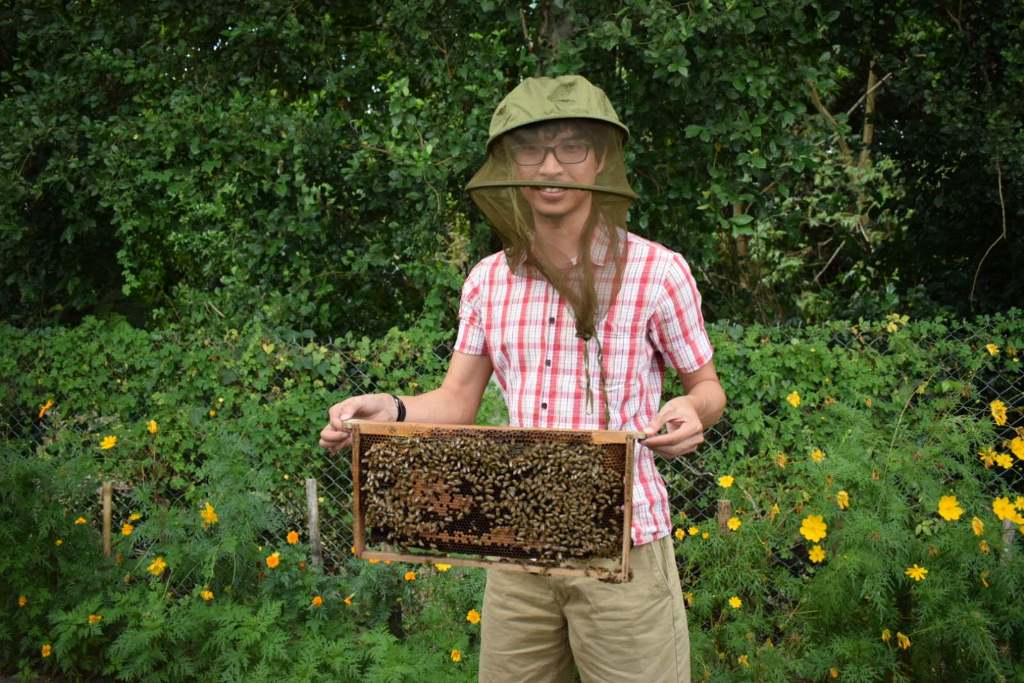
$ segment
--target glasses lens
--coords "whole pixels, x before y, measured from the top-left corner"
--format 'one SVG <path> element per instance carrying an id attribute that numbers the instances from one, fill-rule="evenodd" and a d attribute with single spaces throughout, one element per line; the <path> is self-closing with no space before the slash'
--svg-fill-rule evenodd
<path id="1" fill-rule="evenodd" d="M 573 164 L 582 162 L 586 159 L 589 147 L 586 143 L 580 142 L 565 142 L 556 146 L 554 150 L 556 158 L 560 163 L 567 164 Z"/>
<path id="2" fill-rule="evenodd" d="M 520 165 L 537 165 L 543 162 L 547 149 L 543 146 L 537 145 L 517 145 L 512 148 L 513 158 L 516 163 Z"/>

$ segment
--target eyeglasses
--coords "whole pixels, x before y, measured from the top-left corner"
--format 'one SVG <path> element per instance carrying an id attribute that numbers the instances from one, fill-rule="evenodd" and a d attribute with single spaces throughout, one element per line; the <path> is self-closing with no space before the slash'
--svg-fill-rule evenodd
<path id="1" fill-rule="evenodd" d="M 583 162 L 587 157 L 592 144 L 582 141 L 566 141 L 553 146 L 548 146 L 536 144 L 520 144 L 511 146 L 513 160 L 519 166 L 533 166 L 542 164 L 546 159 L 548 151 L 552 152 L 559 163 L 564 164 L 575 164 Z"/>

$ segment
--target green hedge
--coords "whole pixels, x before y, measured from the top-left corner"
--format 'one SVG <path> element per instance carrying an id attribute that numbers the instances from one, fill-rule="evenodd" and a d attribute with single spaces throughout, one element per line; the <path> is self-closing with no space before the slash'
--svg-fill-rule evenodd
<path id="1" fill-rule="evenodd" d="M 338 561 L 329 575 L 310 565 L 303 534 L 294 546 L 285 540 L 297 523 L 286 512 L 303 476 L 325 481 L 323 519 L 344 522 L 348 504 L 334 479 L 345 467 L 315 447 L 327 405 L 346 394 L 367 390 L 418 391 L 435 385 L 443 375 L 449 334 L 427 329 L 393 330 L 381 340 L 347 338 L 328 344 L 254 323 L 240 330 L 212 326 L 144 331 L 120 321 L 88 320 L 78 327 L 28 330 L 0 326 L 0 429 L 4 435 L 0 480 L 0 600 L 8 617 L 0 621 L 0 672 L 106 674 L 129 680 L 474 680 L 479 629 L 466 615 L 481 608 L 482 572 Z M 1024 314 L 1017 312 L 964 322 L 888 320 L 804 327 L 712 326 L 718 368 L 730 399 L 727 416 L 698 455 L 661 466 L 679 501 L 676 551 L 690 610 L 695 680 L 830 680 L 834 670 L 841 680 L 1012 680 L 1024 675 L 1024 609 L 1018 595 L 1024 572 L 1018 530 L 997 518 L 1020 516 L 1024 505 L 1024 387 L 1019 350 L 1024 349 Z M 97 485 L 103 479 L 130 485 L 118 496 L 114 522 L 130 534 L 117 536 L 111 561 L 100 555 Z M 500 399 L 489 391 L 480 422 L 501 421 Z M 720 499 L 730 502 L 735 530 L 719 525 L 712 517 Z M 944 496 L 955 496 L 963 515 L 949 521 L 937 512 Z M 815 543 L 805 537 L 811 515 L 820 515 L 828 533 Z M 914 564 L 928 570 L 921 582 L 905 574 Z M 995 400 L 1006 406 L 1006 424 L 996 424 Z M 214 524 L 200 515 L 208 502 L 218 515 Z M 809 559 L 816 544 L 825 559 Z"/>

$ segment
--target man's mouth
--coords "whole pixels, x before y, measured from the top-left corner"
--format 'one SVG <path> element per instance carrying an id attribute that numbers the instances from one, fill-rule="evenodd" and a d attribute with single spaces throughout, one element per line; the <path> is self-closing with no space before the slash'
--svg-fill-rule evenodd
<path id="1" fill-rule="evenodd" d="M 540 191 L 543 196 L 547 196 L 554 197 L 562 195 L 566 192 L 566 188 L 546 187 L 541 187 Z"/>

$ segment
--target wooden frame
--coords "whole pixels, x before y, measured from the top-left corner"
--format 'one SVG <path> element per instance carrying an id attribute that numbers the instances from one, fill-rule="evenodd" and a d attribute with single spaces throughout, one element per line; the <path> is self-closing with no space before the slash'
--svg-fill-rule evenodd
<path id="1" fill-rule="evenodd" d="M 534 573 L 545 575 L 588 576 L 610 582 L 630 581 L 629 556 L 631 541 L 633 466 L 636 442 L 645 436 L 637 432 L 598 430 L 530 429 L 505 426 L 487 427 L 464 425 L 376 422 L 360 420 L 351 420 L 345 423 L 352 431 L 353 529 L 355 556 L 365 559 L 422 563 L 426 562 Z M 601 558 L 582 564 L 578 561 L 562 561 L 554 565 L 531 560 L 520 560 L 491 556 L 481 556 L 477 559 L 446 555 L 439 551 L 432 554 L 426 549 L 423 554 L 398 553 L 366 549 L 365 505 L 362 499 L 362 475 L 360 461 L 362 435 L 413 436 L 454 429 L 461 431 L 506 431 L 548 433 L 570 433 L 588 436 L 593 444 L 622 444 L 624 451 L 622 549 L 620 558 Z"/>

